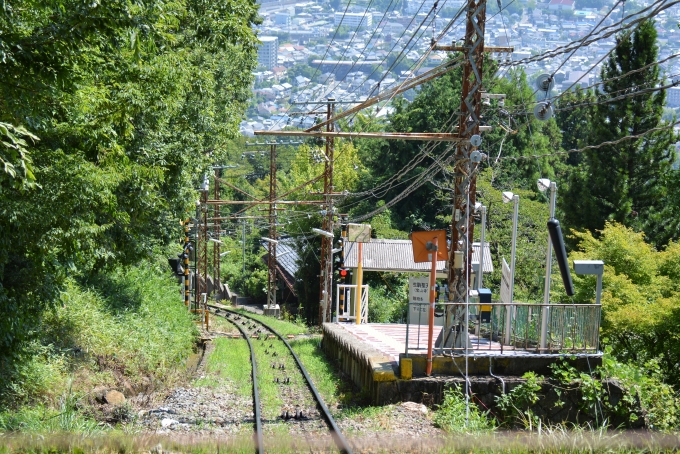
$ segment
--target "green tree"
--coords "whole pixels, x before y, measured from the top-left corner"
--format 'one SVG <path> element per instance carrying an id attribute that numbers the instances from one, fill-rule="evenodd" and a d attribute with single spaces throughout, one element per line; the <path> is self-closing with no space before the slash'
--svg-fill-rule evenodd
<path id="1" fill-rule="evenodd" d="M 578 243 L 578 251 L 570 254 L 570 259 L 604 260 L 605 266 L 602 295 L 602 314 L 601 337 L 603 343 L 612 347 L 612 354 L 619 360 L 625 362 L 631 361 L 638 365 L 644 365 L 650 361 L 658 361 L 666 379 L 675 386 L 680 385 L 677 369 L 680 358 L 680 341 L 676 333 L 680 318 L 680 244 L 672 241 L 661 253 L 645 240 L 644 235 L 620 224 L 607 222 L 597 238 L 587 231 L 574 233 Z M 582 302 L 595 300 L 595 276 L 585 276 L 573 275 L 576 292 L 574 300 Z"/>
<path id="2" fill-rule="evenodd" d="M 594 232 L 602 229 L 607 220 L 615 221 L 650 232 L 650 240 L 654 243 L 662 243 L 665 237 L 657 234 L 655 216 L 666 203 L 676 203 L 665 199 L 664 182 L 675 158 L 672 145 L 677 139 L 671 129 L 649 134 L 639 139 L 631 140 L 585 152 L 584 162 L 569 176 L 569 189 L 562 193 L 561 206 L 565 213 L 565 223 L 569 226 Z M 604 103 L 593 106 L 591 132 L 587 138 L 587 144 L 598 144 L 640 134 L 663 125 L 661 118 L 666 94 L 662 91 L 627 97 L 611 102 L 603 102 L 618 96 L 631 93 L 642 87 L 655 87 L 661 80 L 658 66 L 654 64 L 658 57 L 657 34 L 653 20 L 647 20 L 632 34 L 623 35 L 618 38 L 619 44 L 602 69 L 603 90 L 597 100 Z M 651 65 L 644 70 L 624 77 L 619 76 L 647 65 Z"/>
<path id="3" fill-rule="evenodd" d="M 226 156 L 227 140 L 238 132 L 238 123 L 248 100 L 258 44 L 252 26 L 258 19 L 254 0 L 194 3 L 189 1 L 132 3 L 122 1 L 100 2 L 13 0 L 4 4 L 0 20 L 0 82 L 0 158 L 6 161 L 0 183 L 3 193 L 0 203 L 2 237 L 0 241 L 0 368 L 4 370 L 7 352 L 17 352 L 21 341 L 38 327 L 42 311 L 54 302 L 68 275 L 83 278 L 120 264 L 131 264 L 153 252 L 155 246 L 168 244 L 176 234 L 177 219 L 185 217 L 195 198 L 194 187 L 212 162 Z"/>
<path id="4" fill-rule="evenodd" d="M 594 123 L 593 110 L 589 104 L 596 101 L 595 94 L 591 91 L 583 90 L 579 87 L 574 91 L 569 91 L 563 94 L 558 100 L 556 104 L 556 114 L 555 119 L 562 132 L 562 148 L 566 150 L 577 149 L 586 145 L 585 141 L 591 135 Z M 566 163 L 572 166 L 578 165 L 582 161 L 583 153 L 573 153 L 568 156 Z"/>
<path id="5" fill-rule="evenodd" d="M 492 131 L 484 134 L 482 149 L 490 155 L 487 164 L 493 169 L 491 180 L 495 188 L 536 190 L 536 179 L 541 178 L 553 178 L 562 171 L 565 159 L 560 157 L 523 159 L 503 159 L 507 158 L 518 158 L 529 155 L 548 156 L 561 148 L 562 134 L 554 118 L 544 122 L 538 120 L 532 115 L 524 112 L 534 99 L 534 89 L 529 85 L 526 74 L 522 69 L 517 69 L 503 78 L 494 79 L 488 92 L 506 94 L 505 107 L 501 108 L 492 105 L 485 115 L 487 124 L 493 127 Z"/>

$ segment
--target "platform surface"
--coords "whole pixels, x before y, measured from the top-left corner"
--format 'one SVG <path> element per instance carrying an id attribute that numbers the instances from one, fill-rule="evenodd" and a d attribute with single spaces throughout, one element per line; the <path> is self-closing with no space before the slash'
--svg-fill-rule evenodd
<path id="1" fill-rule="evenodd" d="M 372 323 L 358 325 L 354 323 L 340 323 L 339 325 L 355 337 L 369 344 L 374 348 L 398 363 L 399 355 L 406 353 L 406 342 L 407 324 L 394 324 Z M 580 356 L 599 357 L 602 353 L 581 353 L 577 351 L 566 353 L 540 353 L 533 350 L 526 350 L 505 345 L 472 335 L 470 335 L 470 341 L 471 347 L 467 354 L 471 356 L 516 357 L 555 357 L 568 355 L 573 356 Z M 427 353 L 428 337 L 428 325 L 408 325 L 408 355 L 423 355 Z M 433 333 L 433 342 L 436 340 L 442 328 L 441 326 L 435 326 Z"/>

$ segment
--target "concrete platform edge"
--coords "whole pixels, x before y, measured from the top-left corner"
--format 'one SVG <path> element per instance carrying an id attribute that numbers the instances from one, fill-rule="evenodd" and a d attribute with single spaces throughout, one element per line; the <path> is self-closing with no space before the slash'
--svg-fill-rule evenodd
<path id="1" fill-rule="evenodd" d="M 353 382 L 365 392 L 369 393 L 374 403 L 385 401 L 380 396 L 385 394 L 389 395 L 393 393 L 392 386 L 397 380 L 398 372 L 398 364 L 390 358 L 363 341 L 359 340 L 341 326 L 336 324 L 325 323 L 322 328 L 323 336 L 322 348 L 330 359 L 336 361 L 340 369 L 351 378 Z"/>

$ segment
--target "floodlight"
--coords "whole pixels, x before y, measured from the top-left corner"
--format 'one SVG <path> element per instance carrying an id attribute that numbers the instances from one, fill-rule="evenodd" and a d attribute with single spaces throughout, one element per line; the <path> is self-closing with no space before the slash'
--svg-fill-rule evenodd
<path id="1" fill-rule="evenodd" d="M 332 239 L 334 238 L 334 234 L 331 232 L 326 231 L 316 228 L 312 228 L 312 230 L 313 232 L 318 234 Z"/>
<path id="2" fill-rule="evenodd" d="M 265 237 L 262 237 L 261 239 L 268 242 L 275 244 L 279 244 L 277 243 L 280 241 Z"/>
<path id="3" fill-rule="evenodd" d="M 548 178 L 542 178 L 537 181 L 538 187 L 538 189 L 542 192 L 544 192 L 550 188 L 551 182 Z"/>
<path id="4" fill-rule="evenodd" d="M 513 200 L 514 196 L 514 193 L 510 191 L 504 191 L 506 192 L 502 192 L 502 197 L 503 203 L 509 203 Z"/>
<path id="5" fill-rule="evenodd" d="M 220 257 L 224 256 L 230 253 L 231 252 L 233 251 L 226 251 L 222 253 L 220 253 Z"/>
<path id="6" fill-rule="evenodd" d="M 222 241 L 218 239 L 213 238 L 209 238 L 210 239 L 207 241 L 211 241 L 216 243 L 223 244 L 223 241 Z"/>

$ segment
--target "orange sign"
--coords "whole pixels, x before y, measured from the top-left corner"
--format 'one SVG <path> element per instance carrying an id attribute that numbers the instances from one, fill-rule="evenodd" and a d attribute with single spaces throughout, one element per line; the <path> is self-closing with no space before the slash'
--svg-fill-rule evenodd
<path id="1" fill-rule="evenodd" d="M 437 261 L 444 261 L 448 260 L 448 251 L 445 230 L 436 230 L 434 231 L 428 231 L 412 232 L 410 236 L 411 238 L 414 258 L 414 262 L 419 263 L 432 261 L 428 256 L 432 251 L 433 238 L 437 238 L 438 244 L 437 257 Z"/>

